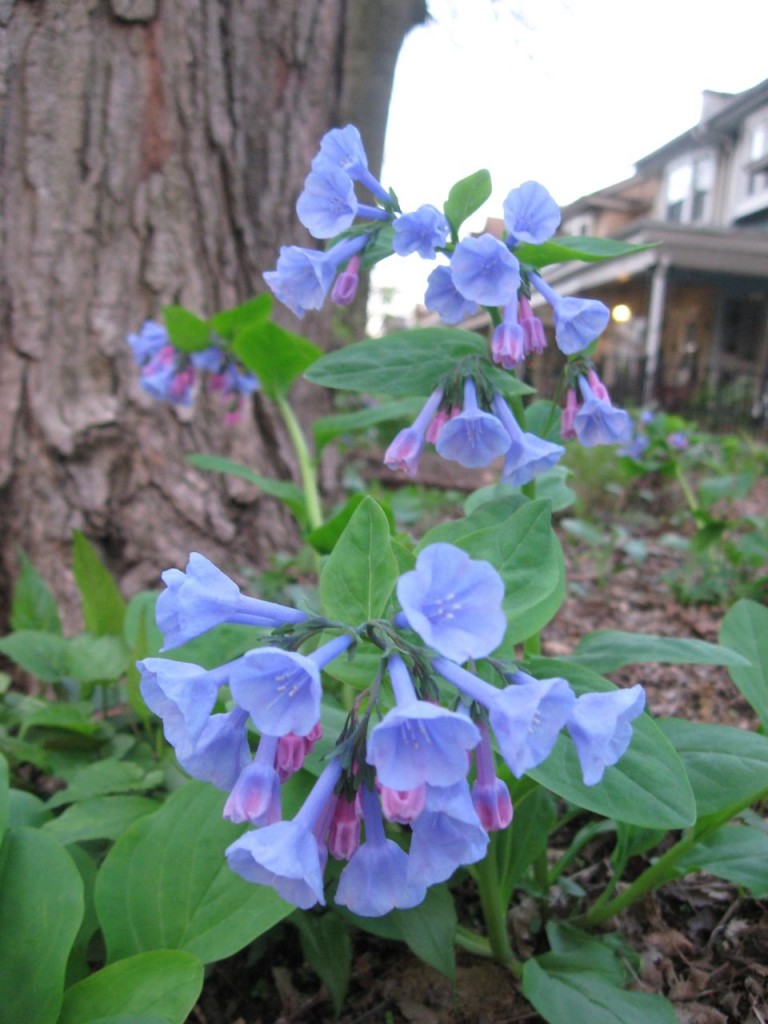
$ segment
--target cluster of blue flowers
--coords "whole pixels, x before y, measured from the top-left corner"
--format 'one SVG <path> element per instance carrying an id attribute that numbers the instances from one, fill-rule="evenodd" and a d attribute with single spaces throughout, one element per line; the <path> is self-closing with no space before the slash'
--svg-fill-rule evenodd
<path id="1" fill-rule="evenodd" d="M 503 582 L 494 567 L 442 542 L 422 549 L 414 569 L 401 575 L 397 585 L 398 610 L 390 619 L 349 626 L 326 622 L 296 609 L 243 595 L 236 584 L 200 554 L 192 554 L 185 572 L 173 568 L 162 575 L 166 586 L 157 603 L 157 621 L 168 650 L 222 623 L 248 624 L 266 630 L 253 650 L 214 670 L 164 658 L 149 658 L 139 663 L 143 700 L 163 721 L 164 732 L 185 771 L 228 792 L 224 816 L 253 825 L 225 851 L 230 867 L 249 881 L 272 886 L 284 899 L 304 909 L 325 901 L 324 872 L 329 855 L 345 863 L 335 894 L 336 902 L 365 917 L 420 904 L 428 886 L 448 879 L 458 867 L 479 862 L 486 853 L 490 832 L 507 827 L 513 812 L 509 789 L 496 772 L 491 736 L 511 773 L 518 778 L 548 758 L 561 731 L 566 728 L 579 758 L 584 784 L 595 785 L 626 750 L 632 738 L 632 720 L 644 710 L 645 695 L 641 687 L 577 696 L 564 678 L 537 679 L 504 663 L 491 661 L 503 686 L 491 685 L 465 666 L 490 655 L 504 639 Z M 344 653 L 372 646 L 380 651 L 383 670 L 356 702 L 344 729 L 304 805 L 292 820 L 282 820 L 280 783 L 297 771 L 321 734 L 322 669 Z M 321 635 L 330 638 L 306 654 L 298 649 Z M 385 820 L 397 826 L 397 841 L 386 834 Z"/>
<path id="2" fill-rule="evenodd" d="M 214 344 L 204 349 L 190 353 L 182 352 L 172 344 L 166 328 L 161 324 L 148 319 L 137 334 L 128 334 L 127 340 L 133 351 L 135 361 L 140 370 L 140 385 L 149 394 L 158 399 L 181 405 L 191 405 L 197 375 L 206 372 L 208 390 L 221 394 L 226 407 L 227 422 L 236 422 L 245 396 L 252 394 L 259 388 L 259 380 L 254 374 L 244 371 L 232 356 Z"/>

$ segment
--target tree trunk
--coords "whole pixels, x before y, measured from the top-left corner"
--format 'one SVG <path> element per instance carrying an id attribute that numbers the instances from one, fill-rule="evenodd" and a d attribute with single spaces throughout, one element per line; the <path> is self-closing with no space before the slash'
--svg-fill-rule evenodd
<path id="1" fill-rule="evenodd" d="M 292 455 L 273 407 L 258 398 L 237 428 L 225 427 L 217 404 L 200 395 L 193 412 L 157 403 L 140 390 L 125 335 L 172 302 L 206 317 L 265 289 L 260 274 L 274 265 L 279 244 L 310 244 L 295 221 L 294 205 L 320 137 L 332 124 L 358 122 L 375 157 L 380 154 L 394 62 L 402 37 L 426 12 L 419 0 L 0 0 L 0 57 L 4 87 L 0 102 L 0 179 L 4 184 L 0 269 L 0 559 L 0 611 L 15 573 L 17 545 L 27 552 L 59 595 L 73 603 L 69 566 L 71 530 L 82 529 L 100 548 L 128 594 L 156 583 L 161 568 L 183 564 L 189 550 L 200 550 L 226 568 L 264 565 L 271 552 L 296 542 L 282 509 L 241 482 L 203 473 L 184 462 L 185 452 L 224 453 L 268 475 L 292 476 Z M 286 311 L 283 323 L 327 341 L 328 317 L 308 316 L 301 329 Z M 376 88 L 372 95 L 363 88 L 365 46 L 376 55 Z M 301 398 L 302 411 L 323 397 L 318 393 Z"/>

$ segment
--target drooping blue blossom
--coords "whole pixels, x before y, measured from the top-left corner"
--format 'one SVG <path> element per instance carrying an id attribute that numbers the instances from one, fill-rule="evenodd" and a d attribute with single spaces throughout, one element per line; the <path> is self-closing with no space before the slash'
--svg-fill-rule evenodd
<path id="1" fill-rule="evenodd" d="M 525 355 L 538 354 L 544 352 L 547 346 L 547 341 L 542 321 L 533 313 L 529 299 L 525 296 L 521 296 L 519 303 L 519 324 L 523 334 Z"/>
<path id="2" fill-rule="evenodd" d="M 306 614 L 295 609 L 243 595 L 236 584 L 200 553 L 191 553 L 186 570 L 171 569 L 162 573 L 161 577 L 167 588 L 158 598 L 156 608 L 156 622 L 164 637 L 164 650 L 170 649 L 198 636 L 221 623 L 243 624 L 261 627 L 274 627 L 306 621 Z"/>
<path id="3" fill-rule="evenodd" d="M 317 171 L 329 166 L 334 166 L 345 172 L 353 181 L 357 181 L 364 185 L 372 194 L 385 203 L 391 202 L 392 198 L 390 194 L 380 183 L 369 170 L 367 158 L 360 133 L 354 125 L 348 125 L 343 128 L 330 129 L 322 138 L 319 151 L 312 162 L 312 169 Z"/>
<path id="4" fill-rule="evenodd" d="M 233 699 L 241 707 L 248 711 L 255 726 L 260 732 L 279 737 L 289 733 L 305 737 L 315 727 L 320 717 L 320 704 L 322 693 L 320 669 L 348 648 L 352 642 L 350 634 L 333 639 L 308 656 L 274 647 L 265 647 L 252 650 L 244 655 L 230 674 L 229 684 Z"/>
<path id="5" fill-rule="evenodd" d="M 127 336 L 127 342 L 131 346 L 136 364 L 141 367 L 151 360 L 159 351 L 170 344 L 170 340 L 167 330 L 164 325 L 148 319 L 143 325 L 139 333 L 132 333 Z"/>
<path id="6" fill-rule="evenodd" d="M 304 248 L 296 246 L 285 246 L 281 247 L 276 269 L 263 274 L 264 280 L 279 300 L 292 310 L 300 319 L 308 309 L 321 309 L 335 278 L 339 267 L 364 248 L 369 238 L 364 234 L 344 240 L 325 251 Z"/>
<path id="7" fill-rule="evenodd" d="M 423 784 L 450 785 L 466 777 L 469 765 L 467 753 L 476 746 L 480 738 L 477 728 L 470 720 L 438 705 L 417 699 L 407 668 L 398 654 L 388 658 L 389 671 L 397 704 L 368 734 L 366 760 L 375 767 L 378 780 L 385 786 L 404 791 L 415 789 Z"/>
<path id="8" fill-rule="evenodd" d="M 142 365 L 139 378 L 141 388 L 156 399 L 178 405 L 186 406 L 191 405 L 195 380 L 195 368 L 181 357 L 173 345 L 168 344 L 153 355 Z"/>
<path id="9" fill-rule="evenodd" d="M 450 270 L 455 288 L 467 299 L 488 306 L 505 306 L 516 298 L 521 283 L 519 262 L 503 243 L 490 234 L 486 233 L 477 237 L 469 237 L 458 243 L 451 259 Z"/>
<path id="10" fill-rule="evenodd" d="M 147 658 L 136 663 L 140 674 L 140 690 L 146 706 L 163 721 L 163 730 L 167 742 L 174 747 L 193 745 L 197 741 L 213 710 L 220 686 L 227 682 L 234 662 L 209 671 L 197 665 L 160 658 Z"/>
<path id="11" fill-rule="evenodd" d="M 381 812 L 376 794 L 371 790 L 363 787 L 361 795 L 365 827 L 365 840 L 354 853 L 341 874 L 335 898 L 336 903 L 363 917 L 380 917 L 395 909 L 408 909 L 421 903 L 426 895 L 426 886 L 409 880 L 409 856 L 392 840 L 386 838 Z"/>
<path id="12" fill-rule="evenodd" d="M 576 701 L 570 713 L 567 724 L 568 730 L 573 740 L 581 766 L 584 784 L 590 786 L 601 781 L 605 768 L 616 764 L 626 751 L 632 739 L 633 730 L 630 723 L 643 712 L 645 705 L 645 692 L 639 684 L 629 688 L 607 692 L 582 694 Z"/>
<path id="13" fill-rule="evenodd" d="M 578 440 L 583 446 L 588 447 L 604 444 L 630 443 L 633 435 L 633 427 L 631 418 L 625 410 L 613 406 L 609 398 L 599 396 L 585 376 L 580 376 L 579 387 L 584 400 L 573 418 L 573 430 Z"/>
<path id="14" fill-rule="evenodd" d="M 483 827 L 487 832 L 503 830 L 510 824 L 513 816 L 513 808 L 509 790 L 505 782 L 497 776 L 489 732 L 483 725 L 479 725 L 481 740 L 475 750 L 476 776 L 471 788 L 471 797 L 474 808 Z"/>
<path id="15" fill-rule="evenodd" d="M 215 374 L 223 371 L 227 362 L 227 358 L 224 352 L 216 346 L 209 346 L 207 348 L 190 353 L 190 360 L 196 369 Z"/>
<path id="16" fill-rule="evenodd" d="M 411 426 L 400 431 L 388 447 L 384 456 L 384 463 L 390 470 L 403 470 L 411 476 L 416 474 L 420 458 L 424 448 L 427 429 L 439 407 L 443 397 L 443 392 L 441 388 L 437 388 L 432 393 L 424 405 Z"/>
<path id="17" fill-rule="evenodd" d="M 673 449 L 679 451 L 685 451 L 689 446 L 690 442 L 687 434 L 683 431 L 675 431 L 667 436 L 666 440 L 668 445 Z"/>
<path id="18" fill-rule="evenodd" d="M 503 610 L 504 584 L 499 574 L 490 563 L 472 558 L 465 552 L 451 544 L 437 543 L 426 547 L 418 554 L 415 569 L 401 575 L 397 584 L 397 596 L 403 612 L 395 621 L 413 629 L 426 644 L 445 657 L 461 664 L 468 659 L 485 657 L 501 643 L 506 629 L 506 618 Z"/>
<path id="19" fill-rule="evenodd" d="M 514 486 L 522 486 L 555 465 L 566 452 L 563 446 L 547 441 L 532 433 L 523 431 L 501 395 L 497 393 L 492 400 L 492 407 L 507 431 L 511 441 L 510 447 L 507 451 L 501 476 L 502 482 Z"/>
<path id="20" fill-rule="evenodd" d="M 426 204 L 413 212 L 404 214 L 395 220 L 393 226 L 393 249 L 396 254 L 404 257 L 417 252 L 422 258 L 431 260 L 436 258 L 436 249 L 441 249 L 445 246 L 450 230 L 446 217 L 433 206 Z"/>
<path id="21" fill-rule="evenodd" d="M 597 300 L 561 296 L 537 274 L 531 274 L 531 279 L 536 287 L 553 309 L 556 342 L 560 351 L 569 356 L 582 351 L 602 333 L 610 320 L 610 311 L 605 304 Z"/>
<path id="22" fill-rule="evenodd" d="M 567 681 L 561 678 L 539 680 L 521 672 L 512 675 L 512 684 L 500 690 L 444 658 L 432 661 L 434 669 L 467 696 L 481 704 L 488 710 L 490 723 L 503 758 L 513 773 L 518 778 L 547 758 L 551 752 L 560 731 L 566 723 L 576 698 Z"/>
<path id="23" fill-rule="evenodd" d="M 514 299 L 505 306 L 502 321 L 495 327 L 491 342 L 491 353 L 493 361 L 507 370 L 513 369 L 524 361 L 526 355 L 524 331 L 518 321 L 518 300 Z"/>
<path id="24" fill-rule="evenodd" d="M 231 791 L 239 777 L 251 761 L 251 753 L 247 736 L 247 713 L 236 706 L 231 711 L 211 715 L 196 740 L 187 744 L 176 745 L 175 751 L 178 762 L 190 776 L 201 781 L 206 781 L 225 791 Z"/>
<path id="25" fill-rule="evenodd" d="M 409 790 L 398 790 L 379 784 L 378 789 L 383 814 L 388 821 L 410 825 L 416 820 L 423 811 L 426 799 L 427 788 L 426 783 Z"/>
<path id="26" fill-rule="evenodd" d="M 262 735 L 253 761 L 241 772 L 224 806 L 223 816 L 236 823 L 249 822 L 256 826 L 272 824 L 281 819 L 281 795 L 280 780 L 274 766 L 278 741 L 276 737 Z"/>
<path id="27" fill-rule="evenodd" d="M 617 449 L 617 455 L 628 457 L 636 460 L 640 460 L 648 448 L 650 443 L 649 438 L 642 434 L 638 434 L 633 437 L 629 443 Z"/>
<path id="28" fill-rule="evenodd" d="M 297 201 L 296 208 L 299 220 L 316 239 L 329 239 L 347 230 L 358 217 L 371 220 L 389 220 L 390 214 L 380 208 L 359 203 L 355 195 L 353 182 L 345 172 L 329 164 L 311 172 L 305 180 L 304 188 Z"/>
<path id="29" fill-rule="evenodd" d="M 467 468 L 480 468 L 488 465 L 501 455 L 505 454 L 510 446 L 510 436 L 496 416 L 479 408 L 475 383 L 470 377 L 464 381 L 464 401 L 462 412 L 445 423 L 438 436 L 435 449 L 444 458 L 454 461 Z"/>
<path id="30" fill-rule="evenodd" d="M 553 236 L 560 222 L 560 209 L 546 188 L 537 182 L 529 180 L 510 192 L 503 204 L 504 222 L 508 232 L 507 242 L 514 245 L 521 242 L 541 244 Z"/>
<path id="31" fill-rule="evenodd" d="M 229 846 L 225 852 L 230 868 L 248 881 L 273 887 L 283 899 L 302 909 L 308 909 L 318 903 L 325 905 L 323 889 L 323 866 L 317 838 L 313 830 L 333 797 L 333 791 L 341 772 L 341 765 L 338 758 L 334 758 L 327 765 L 301 808 L 292 821 L 281 821 L 246 833 Z"/>
<path id="32" fill-rule="evenodd" d="M 480 861 L 487 852 L 489 838 L 475 810 L 467 781 L 463 779 L 451 786 L 428 786 L 424 811 L 413 824 L 407 877 L 410 883 L 427 886 L 449 879 L 458 867 Z"/>
<path id="33" fill-rule="evenodd" d="M 428 284 L 425 295 L 425 304 L 426 308 L 438 314 L 446 324 L 455 324 L 474 314 L 477 310 L 477 303 L 468 299 L 458 291 L 453 281 L 450 268 L 446 266 L 439 266 L 434 269 L 428 278 Z"/>

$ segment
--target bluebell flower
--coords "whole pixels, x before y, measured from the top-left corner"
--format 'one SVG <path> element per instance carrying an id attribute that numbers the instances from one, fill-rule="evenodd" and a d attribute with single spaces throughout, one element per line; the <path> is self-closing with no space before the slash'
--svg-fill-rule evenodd
<path id="1" fill-rule="evenodd" d="M 340 307 L 346 307 L 352 304 L 356 296 L 359 285 L 359 272 L 361 264 L 361 257 L 357 253 L 349 261 L 346 268 L 338 275 L 331 291 L 331 302 Z"/>
<path id="2" fill-rule="evenodd" d="M 545 187 L 534 181 L 528 181 L 510 192 L 503 204 L 504 222 L 508 232 L 507 244 L 516 244 L 522 242 L 541 244 L 553 236 L 560 222 L 560 209 Z"/>
<path id="3" fill-rule="evenodd" d="M 379 784 L 378 788 L 382 811 L 388 821 L 409 825 L 413 823 L 423 811 L 426 799 L 427 787 L 424 783 L 414 788 L 406 790 L 398 790 Z"/>
<path id="4" fill-rule="evenodd" d="M 395 909 L 408 909 L 421 903 L 426 895 L 426 885 L 409 881 L 408 874 L 409 857 L 395 842 L 386 838 L 378 799 L 373 791 L 365 788 L 361 792 L 365 829 L 365 840 L 353 855 L 342 872 L 335 897 L 336 903 L 363 917 L 380 917 Z"/>
<path id="5" fill-rule="evenodd" d="M 491 342 L 491 353 L 493 361 L 507 370 L 513 369 L 524 361 L 526 355 L 524 330 L 518 321 L 518 300 L 514 299 L 505 306 L 502 322 L 495 327 Z"/>
<path id="6" fill-rule="evenodd" d="M 561 678 L 539 680 L 520 672 L 512 676 L 513 684 L 499 690 L 444 658 L 438 658 L 432 662 L 434 669 L 467 696 L 485 707 L 502 756 L 512 772 L 518 778 L 547 758 L 551 752 L 560 731 L 566 723 L 576 698 L 567 681 Z"/>
<path id="7" fill-rule="evenodd" d="M 428 786 L 424 811 L 413 824 L 407 878 L 413 884 L 429 886 L 449 879 L 458 867 L 479 862 L 486 854 L 490 839 L 475 810 L 466 779 L 449 786 Z"/>
<path id="8" fill-rule="evenodd" d="M 455 288 L 467 299 L 488 306 L 504 306 L 516 298 L 521 283 L 519 262 L 504 244 L 492 235 L 486 233 L 477 237 L 466 238 L 457 245 L 451 259 L 450 271 Z"/>
<path id="9" fill-rule="evenodd" d="M 493 398 L 492 405 L 495 413 L 508 432 L 512 443 L 506 454 L 501 477 L 502 482 L 514 486 L 522 486 L 555 465 L 566 452 L 563 446 L 547 441 L 532 433 L 523 431 L 501 395 L 497 393 Z"/>
<path id="10" fill-rule="evenodd" d="M 251 761 L 251 753 L 247 736 L 247 713 L 237 707 L 228 712 L 211 715 L 197 738 L 193 742 L 177 745 L 175 751 L 178 762 L 190 776 L 201 781 L 208 782 L 225 791 L 231 791 L 238 778 Z"/>
<path id="11" fill-rule="evenodd" d="M 227 682 L 234 662 L 209 671 L 197 665 L 160 658 L 147 658 L 136 663 L 140 674 L 140 690 L 146 706 L 163 721 L 163 730 L 167 742 L 174 747 L 194 744 L 199 737 L 213 710 L 220 686 Z"/>
<path id="12" fill-rule="evenodd" d="M 422 258 L 431 260 L 436 258 L 436 250 L 445 246 L 450 230 L 446 217 L 433 206 L 426 204 L 413 212 L 404 214 L 395 220 L 393 226 L 394 235 L 392 245 L 395 253 L 403 257 L 417 252 Z"/>
<path id="13" fill-rule="evenodd" d="M 281 247 L 276 269 L 263 274 L 264 280 L 279 300 L 301 318 L 308 309 L 321 309 L 333 283 L 339 267 L 364 248 L 369 238 L 364 234 L 342 241 L 325 251 L 304 248 L 296 246 L 285 246 Z"/>
<path id="14" fill-rule="evenodd" d="M 325 905 L 323 889 L 323 867 L 319 845 L 314 829 L 333 797 L 333 791 L 341 773 L 341 763 L 335 758 L 328 763 L 315 784 L 304 804 L 293 820 L 279 822 L 246 833 L 229 846 L 225 852 L 230 868 L 248 881 L 273 887 L 283 899 L 302 909 L 308 909 L 318 903 Z"/>
<path id="15" fill-rule="evenodd" d="M 349 860 L 360 845 L 360 824 L 362 812 L 359 808 L 359 801 L 355 798 L 350 800 L 342 793 L 337 799 L 332 814 L 327 836 L 327 847 L 330 854 L 337 860 Z"/>
<path id="16" fill-rule="evenodd" d="M 143 325 L 139 333 L 132 333 L 128 335 L 126 340 L 132 349 L 135 361 L 138 366 L 143 366 L 148 362 L 162 349 L 170 344 L 170 339 L 167 330 L 164 325 L 148 319 Z"/>
<path id="17" fill-rule="evenodd" d="M 281 793 L 280 780 L 275 767 L 277 744 L 277 737 L 262 735 L 253 761 L 245 767 L 236 781 L 223 809 L 223 816 L 236 823 L 241 823 L 247 821 L 256 826 L 272 824 L 281 819 Z"/>
<path id="18" fill-rule="evenodd" d="M 438 436 L 435 449 L 444 458 L 454 461 L 467 468 L 477 468 L 487 466 L 499 456 L 506 453 L 511 443 L 508 433 L 496 416 L 481 410 L 478 405 L 475 383 L 471 378 L 466 378 L 464 385 L 464 401 L 462 412 L 445 423 Z"/>
<path id="19" fill-rule="evenodd" d="M 689 446 L 689 439 L 684 431 L 677 431 L 668 435 L 666 439 L 668 445 L 673 449 L 679 451 L 687 450 Z"/>
<path id="20" fill-rule="evenodd" d="M 191 405 L 195 380 L 195 368 L 189 363 L 184 363 L 183 359 L 172 345 L 168 344 L 157 352 L 142 365 L 139 379 L 140 387 L 154 398 L 184 406 Z"/>
<path id="21" fill-rule="evenodd" d="M 248 711 L 255 726 L 260 732 L 277 737 L 290 733 L 305 737 L 315 727 L 320 717 L 320 704 L 322 693 L 320 669 L 350 646 L 352 638 L 349 634 L 330 641 L 308 656 L 274 647 L 265 647 L 252 650 L 246 653 L 231 672 L 229 683 L 233 699 L 241 707 Z"/>
<path id="22" fill-rule="evenodd" d="M 425 783 L 435 785 L 451 785 L 466 776 L 469 766 L 467 754 L 479 741 L 480 736 L 476 726 L 466 718 L 438 705 L 417 698 L 405 664 L 397 654 L 388 659 L 389 671 L 397 704 L 369 733 L 365 760 L 375 767 L 377 777 L 381 784 L 396 790 L 411 790 Z"/>
<path id="23" fill-rule="evenodd" d="M 375 196 L 385 203 L 391 202 L 392 198 L 390 194 L 380 183 L 369 170 L 367 158 L 360 133 L 354 125 L 348 125 L 343 128 L 332 129 L 323 136 L 318 153 L 312 162 L 312 169 L 318 171 L 330 165 L 341 169 L 353 180 L 361 183 Z"/>
<path id="24" fill-rule="evenodd" d="M 414 630 L 426 644 L 445 657 L 461 664 L 468 659 L 485 657 L 501 643 L 506 629 L 506 618 L 502 608 L 504 585 L 500 575 L 490 563 L 472 558 L 465 552 L 451 544 L 437 543 L 426 547 L 418 554 L 415 569 L 400 575 L 397 585 L 397 597 L 404 612 L 396 620 Z"/>
<path id="25" fill-rule="evenodd" d="M 576 354 L 586 348 L 603 332 L 610 319 L 610 311 L 606 305 L 597 300 L 561 296 L 537 274 L 531 274 L 531 279 L 536 287 L 553 309 L 556 342 L 560 350 L 566 355 Z"/>
<path id="26" fill-rule="evenodd" d="M 617 449 L 617 454 L 621 456 L 628 457 L 636 460 L 640 460 L 648 448 L 650 443 L 648 437 L 642 434 L 634 435 L 629 443 Z"/>
<path id="27" fill-rule="evenodd" d="M 605 444 L 630 443 L 633 433 L 632 419 L 625 410 L 613 406 L 609 397 L 598 397 L 602 393 L 608 394 L 602 385 L 602 392 L 596 393 L 587 378 L 582 375 L 579 379 L 579 387 L 584 400 L 573 418 L 573 430 L 578 440 L 583 446 L 588 447 Z"/>
<path id="28" fill-rule="evenodd" d="M 438 314 L 446 324 L 456 324 L 477 312 L 477 303 L 468 299 L 458 291 L 453 281 L 450 268 L 446 266 L 439 266 L 428 276 L 428 284 L 424 299 L 426 308 Z"/>
<path id="29" fill-rule="evenodd" d="M 481 824 L 487 832 L 503 830 L 510 824 L 513 816 L 513 807 L 508 787 L 504 781 L 497 776 L 494 760 L 494 756 L 488 731 L 483 725 L 479 725 L 481 740 L 475 750 L 476 770 L 476 778 L 471 787 L 471 797 L 473 805 Z"/>
<path id="30" fill-rule="evenodd" d="M 400 431 L 388 447 L 384 456 L 384 463 L 390 470 L 403 470 L 412 476 L 416 474 L 420 458 L 424 448 L 427 429 L 439 407 L 443 397 L 443 392 L 441 388 L 437 388 L 432 393 L 424 405 L 411 426 Z"/>
<path id="31" fill-rule="evenodd" d="M 544 327 L 540 318 L 534 315 L 528 297 L 522 296 L 519 301 L 519 324 L 523 334 L 525 356 L 542 353 L 546 349 L 547 343 Z"/>
<path id="32" fill-rule="evenodd" d="M 315 238 L 322 239 L 332 238 L 348 229 L 357 217 L 374 220 L 390 219 L 390 214 L 380 208 L 359 203 L 355 195 L 352 181 L 346 173 L 330 164 L 311 172 L 305 181 L 304 188 L 297 201 L 296 208 L 299 220 Z"/>
<path id="33" fill-rule="evenodd" d="M 626 751 L 631 741 L 633 732 L 630 722 L 643 712 L 645 704 L 645 692 L 639 684 L 626 689 L 596 693 L 587 693 L 580 696 L 571 710 L 567 726 L 574 743 L 581 766 L 584 784 L 590 786 L 601 781 L 605 768 L 616 764 Z"/>
<path id="34" fill-rule="evenodd" d="M 306 614 L 295 609 L 243 595 L 236 584 L 200 553 L 190 553 L 186 571 L 171 568 L 160 575 L 167 589 L 159 595 L 156 607 L 156 622 L 164 637 L 164 650 L 180 645 L 223 623 L 243 624 L 261 627 L 274 627 L 306 621 Z"/>
<path id="35" fill-rule="evenodd" d="M 216 374 L 223 370 L 227 361 L 225 353 L 219 348 L 215 346 L 210 346 L 204 349 L 190 353 L 190 360 L 196 369 Z"/>

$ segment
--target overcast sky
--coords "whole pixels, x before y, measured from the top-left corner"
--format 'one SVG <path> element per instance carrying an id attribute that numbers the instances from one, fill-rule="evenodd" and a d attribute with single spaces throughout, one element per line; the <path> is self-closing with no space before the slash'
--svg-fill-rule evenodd
<path id="1" fill-rule="evenodd" d="M 394 188 L 405 211 L 428 201 L 440 207 L 454 181 L 484 166 L 491 172 L 495 193 L 477 221 L 500 214 L 503 199 L 511 188 L 532 177 L 546 186 L 561 205 L 631 175 L 634 162 L 694 125 L 699 117 L 703 89 L 737 93 L 768 78 L 768 0 L 728 0 L 727 4 L 707 4 L 699 0 L 645 0 L 640 4 L 623 0 L 428 0 L 434 21 L 411 32 L 404 44 L 397 67 L 385 147 L 383 183 Z M 387 260 L 376 275 L 378 284 L 404 286 L 403 260 Z M 409 258 L 408 269 L 420 273 L 418 258 Z"/>

